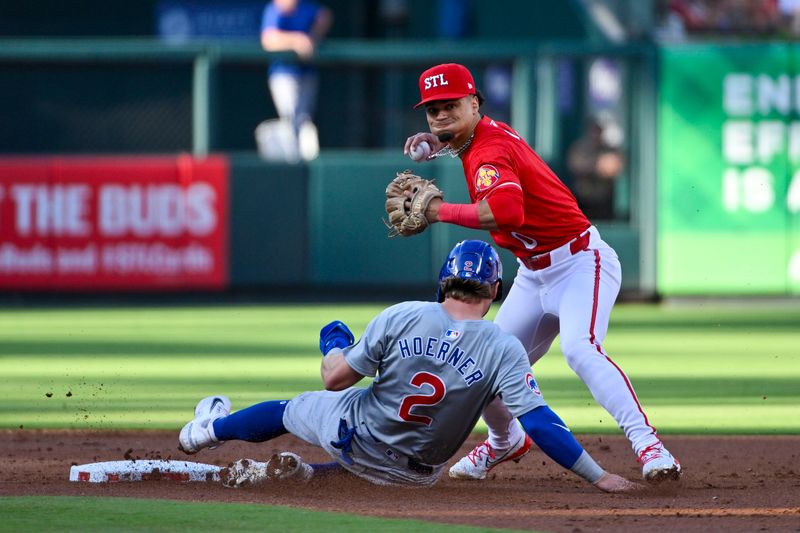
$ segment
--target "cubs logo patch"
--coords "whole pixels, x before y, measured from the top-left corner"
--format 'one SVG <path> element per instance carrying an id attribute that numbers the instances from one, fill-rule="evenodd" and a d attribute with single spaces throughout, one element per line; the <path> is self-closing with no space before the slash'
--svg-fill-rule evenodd
<path id="1" fill-rule="evenodd" d="M 486 190 L 499 181 L 500 177 L 500 174 L 498 170 L 495 166 L 486 164 L 488 165 L 483 165 L 477 170 L 475 178 L 476 191 L 479 192 Z"/>
<path id="2" fill-rule="evenodd" d="M 525 384 L 532 392 L 538 396 L 541 396 L 541 393 L 535 380 L 533 375 L 530 373 L 525 374 Z"/>

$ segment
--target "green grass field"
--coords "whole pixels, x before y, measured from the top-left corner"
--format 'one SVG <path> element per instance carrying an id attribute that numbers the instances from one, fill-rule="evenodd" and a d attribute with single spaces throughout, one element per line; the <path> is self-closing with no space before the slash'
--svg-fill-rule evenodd
<path id="1" fill-rule="evenodd" d="M 207 394 L 224 393 L 232 397 L 234 408 L 269 399 L 289 398 L 299 392 L 319 388 L 318 328 L 334 318 L 346 321 L 358 336 L 382 305 L 285 306 L 0 309 L 0 427 L 102 429 L 125 428 L 165 428 L 177 431 L 191 417 L 196 401 Z M 731 433 L 800 434 L 800 306 L 731 306 L 677 306 L 621 305 L 615 309 L 605 349 L 629 375 L 649 415 L 661 433 L 727 434 Z M 0 531 L 61 531 L 79 525 L 86 531 L 262 531 L 267 523 L 282 531 L 490 531 L 414 521 L 388 520 L 268 506 L 95 498 L 31 498 L 0 498 Z M 557 344 L 534 368 L 547 401 L 579 433 L 619 433 L 616 424 L 596 405 L 583 385 L 566 365 Z"/>
<path id="2" fill-rule="evenodd" d="M 267 306 L 0 309 L 0 398 L 0 428 L 180 428 L 190 416 L 199 397 L 223 392 L 233 398 L 234 408 L 269 399 L 289 398 L 302 391 L 320 388 L 318 340 L 319 327 L 333 319 L 344 320 L 359 336 L 381 305 L 289 305 Z M 800 306 L 730 306 L 685 306 L 619 305 L 615 310 L 604 348 L 628 374 L 647 412 L 661 433 L 731 433 L 800 434 Z M 533 368 L 546 399 L 576 432 L 615 433 L 620 431 L 607 413 L 597 406 L 582 383 L 567 366 L 557 345 Z"/>
<path id="3" fill-rule="evenodd" d="M 453 533 L 507 532 L 511 531 L 476 527 L 435 524 L 429 522 L 359 516 L 337 513 L 290 509 L 275 506 L 205 502 L 156 501 L 143 499 L 113 498 L 42 497 L 34 498 L 0 498 L 0 532 L 18 533 L 23 532 L 42 533 L 72 531 L 101 531 L 154 533 L 163 532 L 188 531 L 195 533 L 246 532 L 278 531 L 283 532 L 318 532 L 345 531 L 355 533 L 411 533 L 437 531 Z"/>

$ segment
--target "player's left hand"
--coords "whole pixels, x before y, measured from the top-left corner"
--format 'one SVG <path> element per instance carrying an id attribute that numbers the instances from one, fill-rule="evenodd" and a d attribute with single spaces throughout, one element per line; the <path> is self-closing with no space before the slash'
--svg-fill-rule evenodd
<path id="1" fill-rule="evenodd" d="M 355 340 L 354 336 L 348 327 L 342 322 L 337 320 L 329 323 L 320 330 L 320 350 L 324 357 L 334 348 L 344 348 L 353 344 Z"/>
<path id="2" fill-rule="evenodd" d="M 645 487 L 637 483 L 632 482 L 618 475 L 606 472 L 605 472 L 601 478 L 593 484 L 604 492 L 615 493 L 629 492 L 641 490 Z"/>
<path id="3" fill-rule="evenodd" d="M 423 232 L 434 219 L 429 219 L 426 213 L 431 202 L 436 199 L 442 200 L 444 193 L 430 181 L 414 174 L 409 170 L 397 174 L 396 178 L 389 183 L 386 189 L 386 196 L 385 209 L 389 219 L 387 225 L 390 229 L 389 236 L 393 237 L 397 235 L 410 236 Z"/>

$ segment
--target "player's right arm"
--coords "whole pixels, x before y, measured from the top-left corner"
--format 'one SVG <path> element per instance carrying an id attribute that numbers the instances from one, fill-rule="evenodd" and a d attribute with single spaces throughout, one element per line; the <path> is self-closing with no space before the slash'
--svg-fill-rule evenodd
<path id="1" fill-rule="evenodd" d="M 326 390 L 336 391 L 345 389 L 353 385 L 365 376 L 353 369 L 347 362 L 344 355 L 343 349 L 354 344 L 354 336 L 346 324 L 338 320 L 331 322 L 323 327 L 320 332 L 319 348 L 323 356 L 320 373 Z"/>
<path id="2" fill-rule="evenodd" d="M 407 138 L 404 147 L 404 155 L 408 155 L 412 149 L 417 147 L 417 145 L 423 141 L 428 142 L 434 154 L 446 146 L 446 143 L 441 142 L 436 136 L 429 132 L 421 132 Z"/>
<path id="3" fill-rule="evenodd" d="M 321 376 L 327 390 L 342 390 L 353 385 L 366 376 L 375 377 L 386 349 L 386 333 L 390 328 L 387 322 L 397 306 L 393 306 L 381 312 L 369 322 L 360 340 L 356 343 L 353 333 L 342 321 L 333 321 L 322 328 L 320 332 L 320 350 L 323 355 L 321 366 Z"/>
<path id="4" fill-rule="evenodd" d="M 334 391 L 343 390 L 355 384 L 365 376 L 351 368 L 345 359 L 343 350 L 335 348 L 324 357 L 321 364 L 321 375 L 326 390 Z"/>

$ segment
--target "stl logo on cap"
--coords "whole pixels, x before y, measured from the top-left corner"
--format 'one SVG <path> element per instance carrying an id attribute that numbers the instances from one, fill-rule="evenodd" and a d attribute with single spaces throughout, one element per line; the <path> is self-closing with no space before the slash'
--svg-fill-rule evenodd
<path id="1" fill-rule="evenodd" d="M 476 189 L 477 192 L 481 192 L 489 188 L 500 180 L 500 173 L 496 167 L 492 165 L 483 165 L 477 170 L 475 179 Z"/>
<path id="2" fill-rule="evenodd" d="M 420 102 L 416 104 L 415 108 L 419 107 L 426 103 L 439 100 L 450 100 L 476 94 L 475 83 L 472 75 L 468 69 L 462 65 L 453 63 L 436 65 L 422 73 L 419 79 Z"/>

